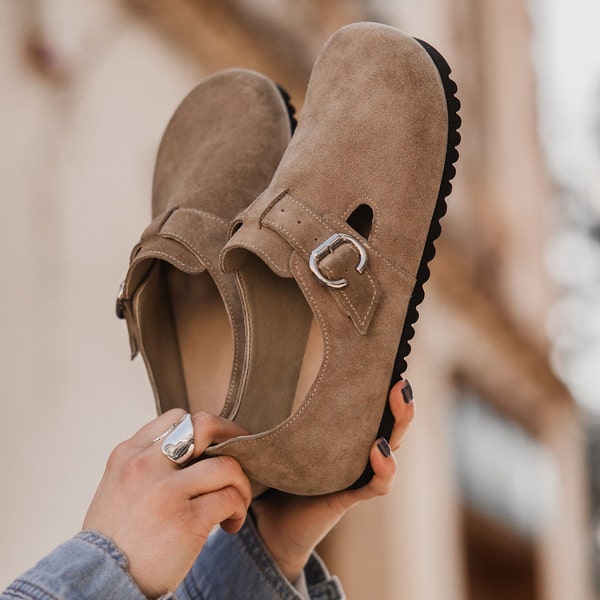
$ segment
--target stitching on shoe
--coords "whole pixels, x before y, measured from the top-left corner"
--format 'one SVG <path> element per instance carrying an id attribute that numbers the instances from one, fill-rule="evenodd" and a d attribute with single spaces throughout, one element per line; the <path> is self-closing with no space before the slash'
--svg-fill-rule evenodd
<path id="1" fill-rule="evenodd" d="M 180 207 L 171 213 L 166 221 L 162 224 L 161 229 L 165 227 L 166 223 L 178 212 L 191 212 L 198 215 L 212 219 L 224 225 L 228 225 L 229 221 L 225 219 L 208 212 L 198 209 L 191 207 Z"/>
<path id="2" fill-rule="evenodd" d="M 368 320 L 377 296 L 377 288 L 373 280 L 368 271 L 364 272 L 367 277 L 371 286 L 374 291 L 371 295 L 371 301 L 366 312 L 362 317 L 356 306 L 350 298 L 345 290 L 339 290 L 345 299 L 349 309 L 356 319 L 360 328 L 364 328 Z M 271 203 L 271 207 L 275 205 L 285 195 L 302 210 L 304 210 L 314 217 L 327 231 L 331 232 L 335 231 L 333 227 L 308 207 L 290 195 L 289 192 L 284 192 L 278 196 L 276 200 Z M 296 250 L 304 256 L 309 256 L 303 246 L 289 230 L 282 224 L 272 219 L 264 219 L 266 224 L 285 233 L 294 243 L 298 248 Z"/>
<path id="3" fill-rule="evenodd" d="M 262 259 L 265 263 L 272 271 L 277 272 L 271 267 L 271 263 L 275 264 L 279 267 L 280 265 L 267 254 L 265 250 L 245 240 L 238 246 L 232 246 L 227 250 L 234 249 L 249 249 L 253 251 L 258 257 Z"/>
<path id="4" fill-rule="evenodd" d="M 201 251 L 197 248 L 195 244 L 179 234 L 174 232 L 169 231 L 164 233 L 163 236 L 169 238 L 174 239 L 180 242 L 184 245 L 190 248 L 197 258 L 204 264 L 205 268 L 209 269 L 209 262 L 206 255 Z"/>
<path id="5" fill-rule="evenodd" d="M 289 199 L 310 214 L 330 232 L 336 232 L 332 225 L 332 224 L 325 221 L 309 207 L 304 204 L 295 198 L 288 192 L 281 194 L 277 200 L 281 199 L 283 195 L 287 195 Z M 390 267 L 406 278 L 413 284 L 416 279 L 403 269 L 393 264 L 370 244 L 368 244 L 368 251 L 373 253 L 376 255 Z M 347 223 L 338 223 L 344 230 L 344 231 L 349 233 L 351 232 L 356 233 Z M 379 220 L 379 211 L 377 211 L 378 215 Z"/>
<path id="6" fill-rule="evenodd" d="M 407 279 L 412 285 L 416 281 L 416 277 L 411 275 L 401 267 L 395 265 L 382 255 L 370 242 L 368 239 L 365 245 L 366 245 L 368 253 L 372 253 L 384 262 L 389 267 L 399 274 L 402 278 Z M 351 234 L 356 233 L 346 222 L 339 224 L 343 232 Z M 337 223 L 337 218 L 334 214 L 330 216 L 336 219 Z"/>
<path id="7" fill-rule="evenodd" d="M 296 199 L 288 193 L 288 196 L 292 202 L 293 202 L 301 208 L 305 210 L 315 218 L 319 222 L 330 232 L 335 232 L 335 230 L 317 214 L 309 207 L 300 201 Z"/>
<path id="8" fill-rule="evenodd" d="M 277 229 L 278 229 L 284 233 L 289 236 L 294 243 L 300 247 L 296 250 L 299 252 L 302 252 L 303 256 L 308 256 L 308 252 L 307 254 L 302 247 L 302 246 L 294 236 L 284 227 L 278 223 L 276 223 L 269 221 L 268 224 L 269 225 Z"/>
<path id="9" fill-rule="evenodd" d="M 355 306 L 348 295 L 346 293 L 346 288 L 341 288 L 337 290 L 346 300 L 351 310 L 355 316 L 360 326 L 364 327 L 366 322 L 367 322 L 372 308 L 378 295 L 378 290 L 373 279 L 366 270 L 363 274 L 367 276 L 374 291 L 371 295 L 371 301 L 367 309 L 363 318 L 360 317 L 359 311 Z M 332 269 L 325 267 L 324 270 L 328 275 L 333 275 Z"/>
<path id="10" fill-rule="evenodd" d="M 319 318 L 318 323 L 323 325 L 321 330 L 323 335 L 324 347 L 324 354 L 320 369 L 319 375 L 312 385 L 312 392 L 302 403 L 300 407 L 289 419 L 286 423 L 277 425 L 273 431 L 254 434 L 258 437 L 250 438 L 234 439 L 229 442 L 226 442 L 224 447 L 229 447 L 241 444 L 249 444 L 254 443 L 280 435 L 298 419 L 310 404 L 320 385 L 324 375 L 329 358 L 330 350 L 329 336 L 326 325 L 323 320 L 322 314 L 314 297 L 308 288 L 300 272 L 297 270 L 297 276 L 305 293 L 312 300 L 311 311 L 313 308 Z"/>
<path id="11" fill-rule="evenodd" d="M 230 394 L 232 391 L 237 373 L 237 362 L 238 356 L 236 340 L 239 340 L 239 334 L 238 327 L 233 317 L 234 311 L 230 296 L 222 282 L 218 289 L 229 310 L 228 311 L 229 321 L 233 330 L 234 338 L 234 360 L 232 368 L 232 373 L 226 399 L 222 410 L 225 411 L 228 407 L 231 401 Z M 213 267 L 211 261 L 191 242 L 173 232 L 170 232 L 165 235 L 177 240 L 189 246 L 205 267 L 209 272 L 215 281 L 222 281 L 221 273 Z"/>
<path id="12" fill-rule="evenodd" d="M 163 258 L 169 262 L 174 263 L 183 268 L 187 268 L 189 266 L 184 263 L 173 257 L 171 255 L 161 251 L 155 250 L 151 251 L 147 251 L 147 255 L 145 253 L 141 260 L 145 260 L 152 257 L 159 258 Z"/>
<path id="13" fill-rule="evenodd" d="M 271 210 L 275 204 L 285 196 L 287 196 L 291 202 L 295 203 L 299 208 L 306 211 L 312 216 L 330 233 L 334 233 L 335 231 L 330 224 L 326 222 L 307 206 L 297 200 L 287 191 L 285 191 L 276 198 L 263 213 L 263 215 Z M 302 253 L 303 256 L 308 256 L 309 252 L 307 252 L 294 236 L 281 224 L 277 221 L 263 217 L 261 221 L 285 233 L 295 242 L 298 247 L 296 250 Z"/>
<path id="14" fill-rule="evenodd" d="M 360 325 L 364 327 L 367 321 L 372 309 L 376 299 L 377 295 L 377 289 L 371 277 L 367 271 L 365 273 L 374 291 L 371 295 L 371 301 L 363 318 L 361 318 L 358 312 L 354 305 L 350 299 L 346 294 L 345 289 L 340 289 L 341 293 L 346 299 L 352 310 L 356 316 Z"/>
<path id="15" fill-rule="evenodd" d="M 344 290 L 339 290 L 347 302 L 352 312 L 356 317 L 361 327 L 364 327 L 374 303 L 376 295 L 376 287 L 372 278 L 366 270 L 365 273 L 372 287 L 375 291 L 375 293 L 371 294 L 372 298 L 366 314 L 361 318 L 358 310 L 347 294 Z M 299 246 L 303 256 L 309 256 L 304 251 L 302 247 L 295 237 L 286 229 L 278 223 L 273 223 L 269 220 L 269 225 L 284 232 L 295 244 Z"/>
<path id="16" fill-rule="evenodd" d="M 285 189 L 280 193 L 272 200 L 268 203 L 264 210 L 259 215 L 257 220 L 258 222 L 259 228 L 262 228 L 262 224 L 265 219 L 266 215 L 271 211 L 275 204 L 277 204 L 284 196 L 289 195 L 288 189 Z"/>
<path id="17" fill-rule="evenodd" d="M 313 384 L 311 393 L 302 403 L 300 407 L 287 423 L 279 429 L 268 434 L 264 437 L 269 437 L 278 435 L 294 423 L 309 406 L 321 383 L 324 374 L 325 368 L 328 363 L 330 351 L 329 335 L 323 320 L 322 314 L 314 297 L 307 285 L 301 273 L 297 269 L 296 274 L 300 282 L 302 288 L 305 292 L 312 302 L 311 309 L 313 307 L 319 318 L 319 324 L 323 323 L 324 351 L 323 361 L 322 361 L 319 375 Z"/>
<path id="18" fill-rule="evenodd" d="M 253 331 L 252 324 L 249 318 L 245 317 L 247 310 L 246 311 L 247 300 L 246 285 L 236 272 L 236 282 L 241 291 L 239 294 L 243 312 L 245 325 L 244 354 L 249 355 L 248 349 L 252 347 Z M 247 368 L 248 362 L 244 362 L 244 367 L 237 395 L 235 408 L 237 416 L 243 396 L 242 392 L 246 387 L 248 369 Z"/>

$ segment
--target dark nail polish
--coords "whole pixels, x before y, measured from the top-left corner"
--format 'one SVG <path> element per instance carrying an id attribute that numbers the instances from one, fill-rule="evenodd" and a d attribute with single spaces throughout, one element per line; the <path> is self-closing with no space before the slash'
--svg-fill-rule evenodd
<path id="1" fill-rule="evenodd" d="M 403 399 L 406 404 L 408 404 L 413 401 L 414 397 L 414 395 L 412 387 L 409 381 L 408 380 L 404 380 L 402 389 L 402 393 Z"/>
<path id="2" fill-rule="evenodd" d="M 379 441 L 378 440 L 377 446 L 379 450 L 385 458 L 386 458 L 390 457 L 391 453 L 391 448 L 386 439 L 382 437 Z"/>

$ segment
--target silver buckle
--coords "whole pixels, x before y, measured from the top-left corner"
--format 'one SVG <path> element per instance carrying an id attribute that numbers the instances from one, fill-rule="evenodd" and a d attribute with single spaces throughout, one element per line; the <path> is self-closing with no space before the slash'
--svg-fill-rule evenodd
<path id="1" fill-rule="evenodd" d="M 367 253 L 364 247 L 352 236 L 342 233 L 335 233 L 328 238 L 311 252 L 309 264 L 311 270 L 318 280 L 329 287 L 337 289 L 345 287 L 349 282 L 344 278 L 336 280 L 330 280 L 321 273 L 318 263 L 328 254 L 332 253 L 338 247 L 344 243 L 349 243 L 355 247 L 359 254 L 359 261 L 355 269 L 360 273 L 362 273 L 367 263 Z"/>

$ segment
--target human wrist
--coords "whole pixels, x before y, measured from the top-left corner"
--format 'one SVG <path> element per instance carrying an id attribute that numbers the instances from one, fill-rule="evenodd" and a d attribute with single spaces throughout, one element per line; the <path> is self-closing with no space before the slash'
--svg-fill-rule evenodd
<path id="1" fill-rule="evenodd" d="M 279 568 L 288 581 L 293 584 L 301 575 L 310 555 L 310 551 L 307 556 L 297 557 L 291 557 L 287 552 L 272 548 L 267 541 L 263 539 L 266 547 Z M 262 535 L 259 529 L 259 535 Z"/>
<path id="2" fill-rule="evenodd" d="M 288 538 L 282 539 L 281 533 L 261 512 L 254 507 L 250 514 L 258 534 L 272 558 L 288 581 L 292 583 L 299 578 L 312 553 L 313 548 L 300 547 Z"/>

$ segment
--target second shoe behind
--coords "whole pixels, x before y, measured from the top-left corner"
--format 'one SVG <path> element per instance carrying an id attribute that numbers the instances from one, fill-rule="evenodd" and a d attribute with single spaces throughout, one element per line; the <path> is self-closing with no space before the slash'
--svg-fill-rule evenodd
<path id="1" fill-rule="evenodd" d="M 240 409 L 238 387 L 243 366 L 245 335 L 242 310 L 233 275 L 223 273 L 219 266 L 219 254 L 228 238 L 231 221 L 267 187 L 289 142 L 295 122 L 287 95 L 269 79 L 253 71 L 233 69 L 208 77 L 184 99 L 169 122 L 161 142 L 155 167 L 152 201 L 152 221 L 131 253 L 130 266 L 117 302 L 117 312 L 127 320 L 133 357 L 139 351 L 144 358 L 159 412 L 179 406 L 193 413 L 204 409 L 236 420 L 253 432 L 259 426 L 253 418 L 253 408 Z"/>

